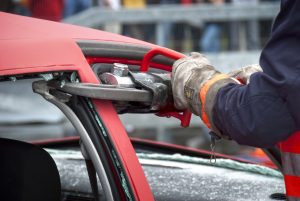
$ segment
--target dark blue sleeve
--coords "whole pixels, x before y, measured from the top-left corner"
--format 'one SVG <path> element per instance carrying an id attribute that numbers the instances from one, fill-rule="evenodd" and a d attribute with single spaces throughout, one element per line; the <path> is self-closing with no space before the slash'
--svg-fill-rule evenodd
<path id="1" fill-rule="evenodd" d="M 246 85 L 229 84 L 219 90 L 213 110 L 213 120 L 215 124 L 221 131 L 224 134 L 241 144 L 259 147 L 269 147 L 289 137 L 295 131 L 300 129 L 300 81 L 299 77 L 300 73 L 300 0 L 286 0 L 282 1 L 281 10 L 274 23 L 271 37 L 261 54 L 260 63 L 264 73 L 256 73 L 251 76 L 250 80 L 250 84 Z"/>

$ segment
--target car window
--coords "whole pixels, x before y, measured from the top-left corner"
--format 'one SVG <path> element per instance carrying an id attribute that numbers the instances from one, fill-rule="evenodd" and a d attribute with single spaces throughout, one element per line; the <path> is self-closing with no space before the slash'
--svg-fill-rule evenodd
<path id="1" fill-rule="evenodd" d="M 37 79 L 25 79 L 27 80 L 8 81 L 0 82 L 0 137 L 9 138 L 27 141 L 34 141 L 53 138 L 59 138 L 76 135 L 76 133 L 73 127 L 63 113 L 55 106 L 45 100 L 44 98 L 37 94 L 33 93 L 31 85 Z"/>

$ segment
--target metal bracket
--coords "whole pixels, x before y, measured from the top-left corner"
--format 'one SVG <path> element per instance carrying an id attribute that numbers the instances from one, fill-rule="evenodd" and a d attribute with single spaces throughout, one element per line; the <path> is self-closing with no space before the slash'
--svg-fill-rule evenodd
<path id="1" fill-rule="evenodd" d="M 81 122 L 76 115 L 64 102 L 68 102 L 72 95 L 60 92 L 48 86 L 48 81 L 39 81 L 33 82 L 32 87 L 34 92 L 39 94 L 43 97 L 48 101 L 57 106 L 66 116 L 68 118 L 79 134 L 81 138 L 83 144 L 86 149 L 87 153 L 90 157 L 93 162 L 95 168 L 103 189 L 106 200 L 110 201 L 114 200 L 109 182 L 104 167 L 100 158 L 92 141 L 84 127 Z"/>
<path id="2" fill-rule="evenodd" d="M 48 86 L 48 82 L 46 81 L 35 81 L 37 82 L 33 82 L 32 86 L 34 94 L 35 93 L 37 93 L 44 97 L 47 101 L 59 101 L 63 103 L 65 103 L 69 101 L 72 96 L 71 94 L 64 93 L 56 90 L 52 90 L 51 89 L 53 89 Z M 52 91 L 51 92 L 50 94 L 50 90 Z"/>

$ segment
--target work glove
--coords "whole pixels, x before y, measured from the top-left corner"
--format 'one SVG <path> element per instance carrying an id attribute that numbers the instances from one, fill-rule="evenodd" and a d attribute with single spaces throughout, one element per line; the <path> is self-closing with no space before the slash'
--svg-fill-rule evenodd
<path id="1" fill-rule="evenodd" d="M 229 76 L 238 80 L 243 84 L 249 84 L 250 80 L 250 76 L 254 73 L 258 72 L 262 72 L 262 68 L 257 64 L 252 64 L 254 65 L 249 65 L 236 70 L 234 70 L 228 73 Z"/>
<path id="2" fill-rule="evenodd" d="M 230 76 L 221 73 L 214 69 L 210 64 L 206 57 L 199 53 L 191 53 L 191 56 L 183 58 L 178 60 L 173 64 L 172 75 L 171 79 L 174 102 L 176 108 L 181 110 L 188 109 L 194 114 L 201 117 L 201 118 L 208 128 L 212 129 L 216 134 L 222 137 L 222 135 L 218 129 L 215 126 L 212 120 L 212 111 L 215 101 L 216 96 L 219 89 L 226 85 L 230 83 L 239 83 L 237 80 L 230 78 Z"/>

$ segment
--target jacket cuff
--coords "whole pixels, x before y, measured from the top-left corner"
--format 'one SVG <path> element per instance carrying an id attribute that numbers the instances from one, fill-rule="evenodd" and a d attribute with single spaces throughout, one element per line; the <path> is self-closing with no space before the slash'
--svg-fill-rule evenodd
<path id="1" fill-rule="evenodd" d="M 240 84 L 242 84 L 237 80 L 232 78 L 225 74 L 217 74 L 217 75 L 204 84 L 204 85 L 199 91 L 199 95 L 201 103 L 202 108 L 201 109 L 201 116 L 200 116 L 205 125 L 209 128 L 216 133 L 217 136 L 228 139 L 228 137 L 223 135 L 222 134 L 220 130 L 216 127 L 213 121 L 213 107 L 215 103 L 217 92 L 223 87 L 231 83 Z"/>

